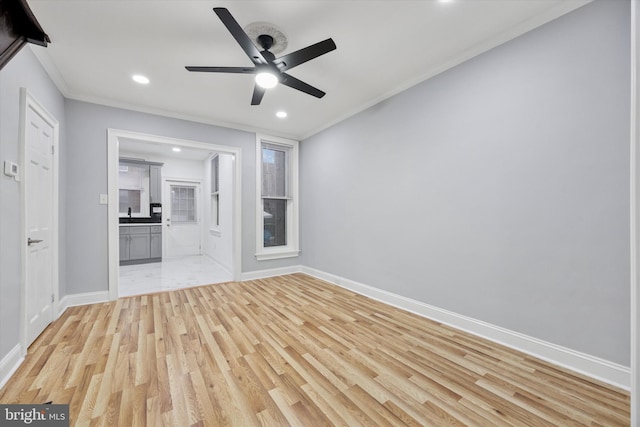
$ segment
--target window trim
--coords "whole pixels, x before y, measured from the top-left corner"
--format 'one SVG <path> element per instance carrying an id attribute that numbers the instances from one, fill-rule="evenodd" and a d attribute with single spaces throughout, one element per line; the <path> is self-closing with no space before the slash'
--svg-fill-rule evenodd
<path id="1" fill-rule="evenodd" d="M 140 217 L 148 217 L 150 214 L 149 208 L 150 204 L 150 172 L 148 163 L 138 161 L 134 161 L 124 158 L 120 158 L 118 164 L 118 194 L 121 190 L 136 191 L 140 191 L 140 211 L 131 213 L 131 217 L 137 218 Z M 146 176 L 141 177 L 140 187 L 133 187 L 123 186 L 121 182 L 120 175 L 123 172 L 121 166 L 137 168 L 143 170 L 143 175 L 146 171 Z M 128 216 L 126 211 L 122 212 L 120 210 L 120 203 L 118 203 L 118 213 L 119 217 L 126 217 Z M 144 181 L 146 180 L 146 187 Z"/>
<path id="2" fill-rule="evenodd" d="M 255 189 L 256 195 L 256 259 L 259 261 L 295 257 L 299 256 L 299 221 L 298 186 L 298 151 L 299 141 L 260 134 L 256 134 L 256 185 Z M 287 199 L 287 222 L 286 226 L 287 246 L 264 247 L 264 229 L 262 183 L 262 144 L 284 147 L 289 151 L 288 168 L 287 173 L 288 177 L 289 193 Z"/>
<path id="3" fill-rule="evenodd" d="M 186 182 L 182 184 L 178 184 L 170 183 L 169 186 L 170 203 L 171 219 L 171 224 L 185 225 L 190 224 L 199 224 L 201 220 L 201 215 L 199 209 L 199 204 L 198 200 L 199 194 L 199 188 L 197 183 Z M 192 220 L 185 220 L 183 221 L 174 219 L 173 217 L 175 213 L 173 209 L 173 200 L 172 191 L 174 187 L 185 188 L 193 191 L 193 197 L 194 205 L 192 211 L 190 208 L 185 212 L 192 212 L 194 219 Z"/>
<path id="4" fill-rule="evenodd" d="M 220 157 L 218 152 L 209 157 L 210 179 L 209 178 L 210 193 L 209 200 L 210 206 L 209 231 L 210 235 L 220 237 L 222 233 L 220 221 Z M 213 168 L 214 160 L 216 163 L 216 168 L 215 175 Z M 217 190 L 214 188 L 214 181 L 217 188 Z M 213 214 L 215 211 L 215 221 Z"/>

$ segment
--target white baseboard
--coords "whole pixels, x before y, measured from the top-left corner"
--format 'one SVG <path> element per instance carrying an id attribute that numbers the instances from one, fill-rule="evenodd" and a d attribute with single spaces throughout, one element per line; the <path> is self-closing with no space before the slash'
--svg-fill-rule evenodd
<path id="1" fill-rule="evenodd" d="M 17 344 L 16 346 L 12 348 L 9 352 L 0 362 L 0 388 L 2 388 L 19 367 L 24 360 L 24 356 L 21 345 Z"/>
<path id="2" fill-rule="evenodd" d="M 69 307 L 105 302 L 109 301 L 109 291 L 99 291 L 97 292 L 93 292 L 74 294 L 64 296 L 58 303 L 57 318 Z"/>
<path id="3" fill-rule="evenodd" d="M 490 340 L 557 365 L 591 377 L 626 390 L 631 389 L 631 369 L 621 365 L 497 326 L 370 286 L 345 278 L 305 266 L 297 265 L 293 266 L 242 273 L 241 281 L 253 280 L 301 272 L 339 286 L 365 296 Z M 58 315 L 62 314 L 68 307 L 109 301 L 108 291 L 68 295 L 61 299 L 58 306 Z M 7 380 L 22 361 L 22 356 L 18 345 L 0 363 L 0 380 Z"/>
<path id="4" fill-rule="evenodd" d="M 255 280 L 265 278 L 278 276 L 296 273 L 302 272 L 304 267 L 298 265 L 293 266 L 285 267 L 271 269 L 254 271 L 250 272 L 245 272 L 241 274 L 241 281 Z"/>
<path id="5" fill-rule="evenodd" d="M 631 384 L 631 372 L 630 368 L 595 357 L 497 326 L 471 318 L 415 300 L 315 269 L 303 266 L 300 271 L 311 276 L 321 279 L 357 293 L 402 309 L 490 340 L 538 358 L 626 390 L 630 390 Z"/>
<path id="6" fill-rule="evenodd" d="M 207 257 L 210 260 L 221 268 L 230 275 L 233 276 L 233 268 L 220 260 L 219 260 L 212 255 L 207 253 L 203 253 L 203 256 Z"/>

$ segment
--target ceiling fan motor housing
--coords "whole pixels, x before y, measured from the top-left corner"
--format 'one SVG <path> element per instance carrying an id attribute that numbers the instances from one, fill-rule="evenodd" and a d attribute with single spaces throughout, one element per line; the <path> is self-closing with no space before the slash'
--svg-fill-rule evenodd
<path id="1" fill-rule="evenodd" d="M 265 34 L 260 34 L 257 39 L 263 49 L 268 50 L 273 46 L 274 40 L 272 36 Z"/>

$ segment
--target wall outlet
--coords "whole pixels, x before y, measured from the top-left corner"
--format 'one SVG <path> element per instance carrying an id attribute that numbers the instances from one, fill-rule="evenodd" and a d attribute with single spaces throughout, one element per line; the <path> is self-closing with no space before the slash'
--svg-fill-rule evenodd
<path id="1" fill-rule="evenodd" d="M 107 205 L 108 203 L 108 195 L 106 194 L 100 194 L 99 197 L 99 204 L 103 205 Z"/>

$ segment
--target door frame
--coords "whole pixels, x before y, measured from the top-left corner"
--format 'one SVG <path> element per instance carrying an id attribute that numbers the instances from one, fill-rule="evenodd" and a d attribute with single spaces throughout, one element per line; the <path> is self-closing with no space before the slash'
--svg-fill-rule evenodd
<path id="1" fill-rule="evenodd" d="M 631 335 L 631 397 L 630 401 L 631 409 L 631 426 L 640 426 L 640 284 L 640 262 L 638 258 L 640 254 L 640 122 L 640 55 L 638 51 L 640 47 L 640 0 L 631 0 L 631 34 L 630 47 L 631 67 L 630 72 L 631 76 L 630 133 L 630 260 L 631 271 L 630 275 L 631 323 L 630 327 Z"/>
<path id="2" fill-rule="evenodd" d="M 20 288 L 22 313 L 20 317 L 20 340 L 23 355 L 26 355 L 28 347 L 31 343 L 27 343 L 27 297 L 26 292 L 27 280 L 28 234 L 26 217 L 27 201 L 27 190 L 29 184 L 26 180 L 27 138 L 26 128 L 28 111 L 32 110 L 42 118 L 53 129 L 52 178 L 52 208 L 51 253 L 52 258 L 51 279 L 53 296 L 52 311 L 52 321 L 58 317 L 59 313 L 59 122 L 31 93 L 27 88 L 21 87 L 20 92 L 19 160 L 21 170 L 20 177 L 20 210 L 22 214 L 20 229 L 21 243 L 21 278 Z"/>
<path id="3" fill-rule="evenodd" d="M 242 249 L 241 245 L 242 239 L 242 152 L 241 148 L 148 134 L 118 129 L 108 128 L 107 133 L 107 173 L 108 207 L 108 269 L 109 299 L 114 300 L 118 298 L 119 263 L 119 241 L 118 186 L 119 138 L 174 146 L 195 148 L 224 153 L 233 155 L 235 160 L 234 165 L 233 212 L 233 225 L 232 229 L 233 237 L 233 280 L 237 281 L 241 280 L 242 267 L 241 262 Z"/>
<path id="4" fill-rule="evenodd" d="M 203 214 L 204 198 L 202 190 L 204 181 L 185 178 L 177 178 L 167 177 L 162 179 L 162 196 L 165 201 L 169 195 L 165 191 L 166 187 L 171 185 L 172 182 L 177 184 L 182 183 L 186 186 L 193 186 L 197 189 L 196 202 L 197 202 L 196 209 L 196 213 L 198 216 L 198 221 L 199 251 L 201 256 L 203 252 L 202 250 L 204 229 Z M 166 233 L 167 229 L 166 217 L 164 217 L 166 211 L 166 207 L 163 201 L 162 243 L 163 245 L 163 256 L 168 253 L 167 246 L 167 237 Z"/>

